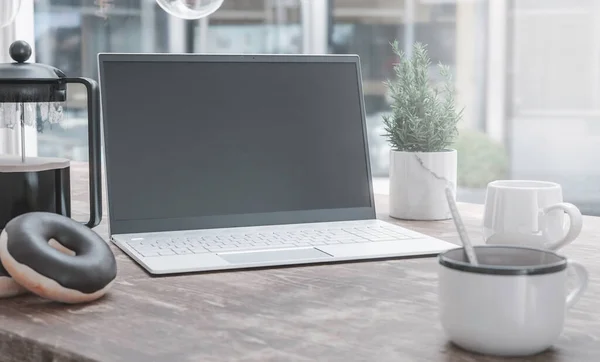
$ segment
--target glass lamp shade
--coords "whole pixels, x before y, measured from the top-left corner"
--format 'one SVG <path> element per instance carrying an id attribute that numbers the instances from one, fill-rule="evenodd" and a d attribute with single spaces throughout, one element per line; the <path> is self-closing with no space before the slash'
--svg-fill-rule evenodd
<path id="1" fill-rule="evenodd" d="M 219 9 L 223 3 L 224 0 L 156 0 L 160 7 L 165 11 L 171 15 L 182 19 L 193 20 L 203 18 L 210 15 Z"/>

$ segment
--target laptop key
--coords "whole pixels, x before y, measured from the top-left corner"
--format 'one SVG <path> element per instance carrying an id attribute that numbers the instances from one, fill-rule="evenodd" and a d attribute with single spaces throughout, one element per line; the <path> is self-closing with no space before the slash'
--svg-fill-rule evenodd
<path id="1" fill-rule="evenodd" d="M 155 251 L 146 251 L 142 252 L 137 252 L 140 254 L 144 257 L 150 257 L 159 256 L 159 252 Z"/>
<path id="2" fill-rule="evenodd" d="M 174 251 L 170 250 L 161 250 L 160 252 L 159 250 L 159 255 L 163 256 L 176 255 L 176 253 Z"/>
<path id="3" fill-rule="evenodd" d="M 234 252 L 239 252 L 259 250 L 276 250 L 287 249 L 294 246 L 293 245 L 267 246 L 260 245 L 258 246 L 252 246 L 249 245 L 240 247 L 232 248 L 224 248 L 212 249 L 209 251 L 217 253 Z"/>
<path id="4" fill-rule="evenodd" d="M 394 237 L 385 236 L 383 237 L 369 237 L 368 239 L 371 241 L 391 241 L 398 240 Z"/>
<path id="5" fill-rule="evenodd" d="M 298 241 L 294 243 L 294 245 L 299 246 L 310 246 L 311 244 L 310 242 L 306 241 Z"/>
<path id="6" fill-rule="evenodd" d="M 147 251 L 158 250 L 158 247 L 147 245 L 143 245 L 145 246 L 137 246 L 133 247 L 135 250 L 140 251 Z"/>
<path id="7" fill-rule="evenodd" d="M 190 249 L 186 248 L 175 248 L 171 250 L 177 253 L 175 254 L 182 255 L 189 254 L 193 254 L 193 253 Z"/>
<path id="8" fill-rule="evenodd" d="M 190 249 L 194 254 L 207 253 L 210 251 L 203 247 L 193 247 L 195 248 L 190 248 Z"/>

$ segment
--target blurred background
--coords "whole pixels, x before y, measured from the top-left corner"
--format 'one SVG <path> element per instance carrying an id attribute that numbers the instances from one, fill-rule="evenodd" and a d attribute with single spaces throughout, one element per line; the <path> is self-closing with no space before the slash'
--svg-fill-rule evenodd
<path id="1" fill-rule="evenodd" d="M 11 38 L 24 38 L 35 45 L 35 61 L 61 68 L 68 76 L 84 76 L 97 79 L 97 52 L 277 53 L 358 54 L 361 59 L 375 193 L 387 193 L 389 148 L 383 135 L 382 115 L 390 110 L 383 81 L 393 76 L 393 65 L 396 59 L 388 43 L 396 39 L 407 51 L 415 40 L 427 44 L 433 63 L 441 62 L 450 66 L 454 76 L 459 105 L 466 108 L 460 134 L 455 146 L 459 151 L 459 201 L 483 203 L 486 183 L 498 178 L 551 180 L 562 183 L 566 200 L 575 204 L 586 214 L 600 215 L 600 126 L 600 2 L 591 0 L 226 0 L 221 8 L 205 20 L 187 21 L 170 16 L 152 0 L 24 0 L 24 6 L 11 32 L 5 28 L 0 39 L 1 49 L 7 49 Z M 87 123 L 85 90 L 69 89 L 70 98 L 65 111 L 66 121 L 37 135 L 35 149 L 40 155 L 66 157 L 84 162 L 87 158 Z M 437 69 L 432 66 L 431 77 L 437 77 Z"/>

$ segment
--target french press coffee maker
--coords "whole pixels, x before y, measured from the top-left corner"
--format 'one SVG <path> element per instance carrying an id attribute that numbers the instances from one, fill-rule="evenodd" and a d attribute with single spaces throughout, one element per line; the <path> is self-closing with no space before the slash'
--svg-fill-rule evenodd
<path id="1" fill-rule="evenodd" d="M 0 65 L 0 131 L 12 130 L 20 133 L 20 153 L 0 155 L 0 231 L 12 218 L 28 212 L 40 211 L 51 212 L 71 217 L 70 160 L 62 158 L 39 157 L 26 155 L 26 127 L 35 127 L 39 133 L 46 125 L 60 122 L 63 118 L 62 105 L 67 99 L 67 84 L 76 83 L 85 85 L 87 93 L 89 164 L 89 194 L 90 216 L 85 225 L 91 228 L 97 226 L 101 220 L 101 156 L 99 94 L 98 85 L 94 80 L 86 78 L 69 78 L 60 70 L 51 66 L 27 62 L 33 52 L 30 45 L 23 41 L 16 41 L 9 47 L 9 53 L 14 62 Z"/>

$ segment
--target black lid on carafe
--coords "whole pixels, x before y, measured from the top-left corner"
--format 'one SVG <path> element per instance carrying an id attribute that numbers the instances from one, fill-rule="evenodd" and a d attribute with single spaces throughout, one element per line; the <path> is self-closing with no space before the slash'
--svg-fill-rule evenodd
<path id="1" fill-rule="evenodd" d="M 8 63 L 0 63 L 0 103 L 43 102 L 64 102 L 66 99 L 66 84 L 63 80 L 67 77 L 62 71 L 54 67 L 48 65 L 35 63 L 26 63 L 32 53 L 31 45 L 24 41 L 14 41 L 9 48 L 9 53 L 14 62 Z"/>

